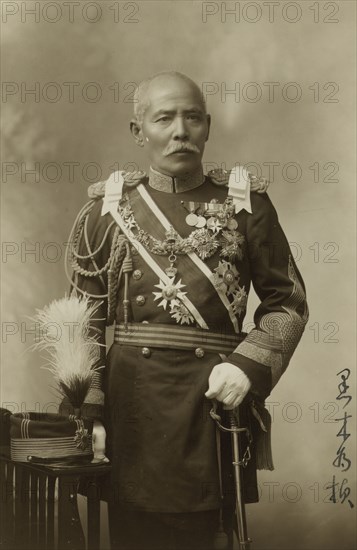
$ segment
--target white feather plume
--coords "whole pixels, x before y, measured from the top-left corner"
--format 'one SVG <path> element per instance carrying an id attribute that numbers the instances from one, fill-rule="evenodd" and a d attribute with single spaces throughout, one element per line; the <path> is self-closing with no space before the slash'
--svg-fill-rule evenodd
<path id="1" fill-rule="evenodd" d="M 80 407 L 89 388 L 93 373 L 100 356 L 100 344 L 97 340 L 97 337 L 90 334 L 91 326 L 91 321 L 98 308 L 98 304 L 90 304 L 89 298 L 85 295 L 80 297 L 74 295 L 53 301 L 47 306 L 41 310 L 37 310 L 37 314 L 34 319 L 38 333 L 33 349 L 46 352 L 48 363 L 43 366 L 52 372 L 61 392 L 67 396 L 75 407 Z"/>

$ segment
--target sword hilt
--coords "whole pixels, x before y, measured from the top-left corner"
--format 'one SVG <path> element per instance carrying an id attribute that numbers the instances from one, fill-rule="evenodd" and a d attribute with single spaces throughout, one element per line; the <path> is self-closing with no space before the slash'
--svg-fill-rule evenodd
<path id="1" fill-rule="evenodd" d="M 240 466 L 246 467 L 251 457 L 250 446 L 253 440 L 251 433 L 248 427 L 239 427 L 238 414 L 238 409 L 229 411 L 229 421 L 230 427 L 223 426 L 221 416 L 217 412 L 217 406 L 215 402 L 210 412 L 210 415 L 215 422 L 218 427 L 221 431 L 226 432 L 233 434 L 245 433 L 247 438 L 247 446 L 243 454 L 242 459 L 237 462 L 235 461 L 233 462 L 234 466 L 236 464 Z"/>

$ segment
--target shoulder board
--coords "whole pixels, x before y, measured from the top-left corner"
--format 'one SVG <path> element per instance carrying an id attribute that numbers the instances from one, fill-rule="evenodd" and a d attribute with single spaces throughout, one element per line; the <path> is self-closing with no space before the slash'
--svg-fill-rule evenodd
<path id="1" fill-rule="evenodd" d="M 262 177 L 258 177 L 247 171 L 243 169 L 248 181 L 250 182 L 250 191 L 253 192 L 264 193 L 268 190 L 269 183 L 267 179 Z M 231 170 L 217 169 L 213 169 L 206 174 L 216 186 L 228 186 L 231 172 Z"/>
<path id="2" fill-rule="evenodd" d="M 147 177 L 146 172 L 137 170 L 138 171 L 124 172 L 122 174 L 125 184 L 129 187 L 135 187 L 142 182 Z M 92 184 L 88 187 L 88 194 L 89 198 L 94 200 L 102 198 L 105 196 L 105 191 L 107 181 L 103 181 Z M 111 175 L 109 179 L 113 176 Z"/>

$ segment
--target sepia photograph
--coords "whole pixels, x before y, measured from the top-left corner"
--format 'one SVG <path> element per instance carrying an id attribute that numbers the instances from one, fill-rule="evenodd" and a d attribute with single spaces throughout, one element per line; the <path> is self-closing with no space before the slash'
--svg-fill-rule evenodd
<path id="1" fill-rule="evenodd" d="M 356 3 L 352 0 L 204 1 L 200 0 L 1 0 L 1 285 L 0 548 L 10 550 L 351 550 L 356 547 Z"/>

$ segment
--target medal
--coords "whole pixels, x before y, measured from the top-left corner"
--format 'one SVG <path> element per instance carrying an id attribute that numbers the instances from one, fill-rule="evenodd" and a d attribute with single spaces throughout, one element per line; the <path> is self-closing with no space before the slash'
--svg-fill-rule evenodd
<path id="1" fill-rule="evenodd" d="M 158 288 L 160 292 L 153 292 L 154 296 L 155 296 L 154 301 L 161 299 L 162 300 L 158 303 L 158 307 L 162 307 L 166 310 L 168 303 L 175 305 L 180 305 L 179 299 L 186 295 L 186 292 L 182 292 L 182 288 L 186 286 L 181 283 L 181 279 L 175 283 L 174 278 L 170 278 L 168 282 L 164 282 L 160 280 L 160 282 L 154 286 Z"/>
<path id="2" fill-rule="evenodd" d="M 170 263 L 170 266 L 164 270 L 166 274 L 170 277 L 174 278 L 176 276 L 177 272 L 177 268 L 173 266 L 177 258 L 175 254 L 171 253 L 168 259 Z"/>
<path id="3" fill-rule="evenodd" d="M 195 227 L 200 228 L 198 229 L 205 227 L 206 223 L 206 219 L 202 216 L 198 216 L 197 219 L 197 223 L 196 221 Z"/>
<path id="4" fill-rule="evenodd" d="M 181 205 L 190 213 L 186 216 L 185 220 L 188 226 L 195 227 L 198 221 L 198 217 L 195 213 L 199 207 L 199 205 L 193 201 L 189 201 L 187 202 L 181 201 Z"/>
<path id="5" fill-rule="evenodd" d="M 234 264 L 223 260 L 224 261 L 219 261 L 219 264 L 217 268 L 215 268 L 214 282 L 215 282 L 217 288 L 221 288 L 225 292 L 227 296 L 234 295 L 234 292 L 238 289 L 239 285 L 238 286 L 240 276 L 238 271 Z"/>
<path id="6" fill-rule="evenodd" d="M 216 223 L 216 218 L 212 217 L 210 217 L 207 221 L 207 228 L 213 231 L 214 231 L 214 230 Z"/>
<path id="7" fill-rule="evenodd" d="M 173 267 L 175 266 L 171 266 L 165 269 L 165 273 L 170 277 L 175 277 L 175 276 L 177 273 L 177 268 Z"/>
<path id="8" fill-rule="evenodd" d="M 187 224 L 188 225 L 192 227 L 197 225 L 198 217 L 195 213 L 191 213 L 186 216 L 185 220 Z"/>
<path id="9" fill-rule="evenodd" d="M 238 225 L 238 222 L 233 218 L 229 218 L 226 223 L 226 227 L 230 230 L 234 230 L 237 229 Z"/>

